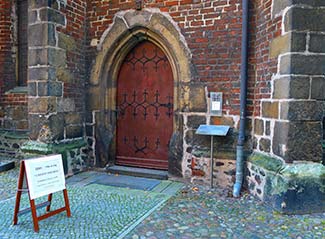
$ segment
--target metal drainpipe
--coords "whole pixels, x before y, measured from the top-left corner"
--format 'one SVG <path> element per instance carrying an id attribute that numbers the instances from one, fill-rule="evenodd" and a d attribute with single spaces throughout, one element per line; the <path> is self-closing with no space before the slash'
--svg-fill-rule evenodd
<path id="1" fill-rule="evenodd" d="M 244 154 L 245 131 L 246 117 L 246 106 L 247 86 L 247 82 L 248 50 L 248 4 L 249 0 L 242 0 L 242 30 L 241 53 L 241 61 L 240 96 L 240 125 L 237 145 L 236 154 L 236 181 L 233 188 L 233 197 L 239 197 L 242 185 L 243 179 Z"/>

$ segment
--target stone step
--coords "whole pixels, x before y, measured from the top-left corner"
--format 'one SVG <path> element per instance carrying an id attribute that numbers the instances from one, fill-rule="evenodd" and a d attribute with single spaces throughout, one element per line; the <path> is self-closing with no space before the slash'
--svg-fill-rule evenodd
<path id="1" fill-rule="evenodd" d="M 0 172 L 2 172 L 7 171 L 14 168 L 15 167 L 15 163 L 14 161 L 1 158 L 0 159 Z"/>
<path id="2" fill-rule="evenodd" d="M 151 178 L 155 179 L 164 180 L 168 178 L 168 171 L 139 168 L 130 167 L 114 165 L 106 168 L 106 171 L 113 174 L 127 175 L 131 176 L 140 177 Z"/>

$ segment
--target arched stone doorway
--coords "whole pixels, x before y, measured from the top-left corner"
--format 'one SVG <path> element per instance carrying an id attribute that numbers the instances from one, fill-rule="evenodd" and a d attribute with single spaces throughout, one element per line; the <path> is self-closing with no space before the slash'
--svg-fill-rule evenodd
<path id="1" fill-rule="evenodd" d="M 183 125 L 181 112 L 186 111 L 188 99 L 188 84 L 191 78 L 190 66 L 191 56 L 189 49 L 176 23 L 166 14 L 154 9 L 146 9 L 142 11 L 137 11 L 131 10 L 117 13 L 113 22 L 103 35 L 97 48 L 98 52 L 94 66 L 92 68 L 89 93 L 89 110 L 94 113 L 95 129 L 96 166 L 103 166 L 116 163 L 116 152 L 117 100 L 117 83 L 119 72 L 125 58 L 134 47 L 143 42 L 149 42 L 158 48 L 166 57 L 170 65 L 173 82 L 173 104 L 172 109 L 173 113 L 172 134 L 169 140 L 168 153 L 168 172 L 175 175 L 181 175 L 182 169 L 182 163 Z"/>

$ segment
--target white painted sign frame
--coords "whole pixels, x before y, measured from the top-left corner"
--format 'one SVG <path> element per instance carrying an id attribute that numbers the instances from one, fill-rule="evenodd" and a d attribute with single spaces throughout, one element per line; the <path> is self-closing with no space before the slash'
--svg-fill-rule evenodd
<path id="1" fill-rule="evenodd" d="M 62 157 L 61 155 L 52 155 L 43 157 L 25 160 L 25 164 L 26 174 L 28 184 L 30 199 L 34 199 L 60 191 L 66 189 L 64 172 L 63 168 Z"/>

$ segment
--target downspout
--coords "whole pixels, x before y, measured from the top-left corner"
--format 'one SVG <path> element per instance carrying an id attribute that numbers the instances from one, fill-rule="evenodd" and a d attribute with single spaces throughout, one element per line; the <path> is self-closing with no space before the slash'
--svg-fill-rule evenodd
<path id="1" fill-rule="evenodd" d="M 247 85 L 248 51 L 248 4 L 249 0 L 242 0 L 242 29 L 241 52 L 241 64 L 240 87 L 240 125 L 237 144 L 236 153 L 236 181 L 233 188 L 233 197 L 239 197 L 242 185 L 243 179 L 244 154 L 245 131 L 246 117 L 246 107 Z"/>

